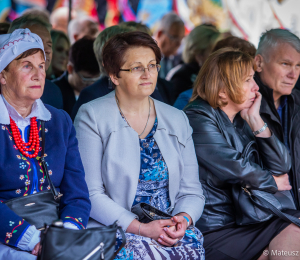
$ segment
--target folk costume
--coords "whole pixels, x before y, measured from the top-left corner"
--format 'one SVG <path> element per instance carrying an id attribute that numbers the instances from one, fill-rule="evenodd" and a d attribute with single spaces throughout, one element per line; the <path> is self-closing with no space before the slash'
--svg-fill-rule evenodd
<path id="1" fill-rule="evenodd" d="M 39 241 L 39 231 L 11 210 L 4 202 L 11 199 L 26 196 L 50 189 L 47 179 L 39 161 L 41 154 L 41 121 L 45 121 L 45 160 L 53 183 L 57 190 L 63 194 L 60 201 L 60 216 L 66 228 L 79 229 L 86 227 L 90 211 L 90 204 L 87 186 L 84 179 L 84 172 L 79 153 L 75 131 L 70 118 L 65 112 L 44 104 L 40 99 L 35 100 L 32 106 L 31 112 L 25 119 L 5 100 L 4 96 L 0 94 L 0 203 L 0 259 L 36 259 L 33 255 L 10 248 L 9 246 L 16 247 L 21 250 L 30 252 Z M 28 29 L 19 29 L 10 34 L 0 36 L 0 60 L 5 60 L 0 66 L 0 72 L 13 60 L 26 50 L 34 48 L 39 48 L 43 50 L 42 40 Z"/>

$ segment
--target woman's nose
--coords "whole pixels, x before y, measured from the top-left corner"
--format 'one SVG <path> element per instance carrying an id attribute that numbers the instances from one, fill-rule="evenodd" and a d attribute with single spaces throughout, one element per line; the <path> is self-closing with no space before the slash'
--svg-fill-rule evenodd
<path id="1" fill-rule="evenodd" d="M 142 75 L 143 78 L 149 78 L 150 76 L 150 72 L 148 68 L 145 68 L 145 69 Z"/>
<path id="2" fill-rule="evenodd" d="M 33 80 L 37 80 L 38 81 L 42 79 L 43 78 L 45 78 L 45 73 L 38 68 L 34 68 L 33 79 Z"/>
<path id="3" fill-rule="evenodd" d="M 259 89 L 259 87 L 256 83 L 254 79 L 253 80 L 253 84 L 254 84 L 252 88 L 254 92 L 258 91 Z"/>

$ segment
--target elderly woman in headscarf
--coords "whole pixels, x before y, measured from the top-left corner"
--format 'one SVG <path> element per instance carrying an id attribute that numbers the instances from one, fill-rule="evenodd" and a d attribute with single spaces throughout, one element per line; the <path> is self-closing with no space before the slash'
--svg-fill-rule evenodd
<path id="1" fill-rule="evenodd" d="M 41 38 L 27 29 L 19 29 L 10 34 L 0 35 L 0 82 L 1 86 L 0 103 L 0 216 L 0 259 L 35 259 L 39 248 L 40 231 L 8 207 L 6 203 L 10 199 L 23 197 L 51 189 L 39 160 L 42 155 L 41 122 L 44 121 L 45 145 L 45 159 L 49 174 L 56 190 L 63 194 L 60 200 L 59 209 L 59 218 L 63 221 L 66 228 L 81 229 L 86 226 L 90 211 L 90 204 L 84 172 L 79 153 L 75 131 L 70 118 L 67 113 L 62 110 L 58 110 L 48 105 L 44 105 L 40 99 L 45 83 L 45 54 Z"/>

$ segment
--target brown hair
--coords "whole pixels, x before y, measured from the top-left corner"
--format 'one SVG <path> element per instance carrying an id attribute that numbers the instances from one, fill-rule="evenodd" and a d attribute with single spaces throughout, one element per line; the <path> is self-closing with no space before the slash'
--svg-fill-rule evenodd
<path id="1" fill-rule="evenodd" d="M 214 52 L 222 48 L 229 47 L 233 47 L 231 48 L 237 49 L 243 52 L 247 53 L 253 58 L 254 58 L 256 53 L 256 49 L 254 45 L 251 43 L 245 40 L 234 36 L 231 36 L 219 41 L 218 41 L 214 48 L 212 52 Z"/>
<path id="2" fill-rule="evenodd" d="M 17 57 L 16 56 L 15 60 L 19 60 L 35 54 L 39 52 L 40 52 L 43 58 L 44 58 L 44 54 L 42 50 L 43 49 L 36 48 L 32 48 L 34 49 L 30 49 L 24 52 Z M 9 71 L 9 65 L 11 64 L 9 64 L 3 69 L 7 72 Z"/>
<path id="3" fill-rule="evenodd" d="M 123 66 L 125 62 L 124 57 L 126 52 L 129 48 L 138 47 L 144 47 L 151 48 L 155 54 L 157 64 L 159 64 L 161 59 L 161 52 L 156 42 L 149 34 L 143 32 L 136 31 L 130 32 L 118 34 L 113 37 L 104 45 L 102 53 L 103 63 L 105 71 L 109 75 L 114 75 L 118 77 L 119 70 Z"/>
<path id="4" fill-rule="evenodd" d="M 228 104 L 220 99 L 219 94 L 221 90 L 225 90 L 227 95 L 234 103 L 241 104 L 244 102 L 243 82 L 247 76 L 251 68 L 255 69 L 253 58 L 248 54 L 232 48 L 223 48 L 211 54 L 205 62 L 198 75 L 195 82 L 192 96 L 190 101 L 194 100 L 199 96 L 210 104 L 214 108 L 226 106 Z"/>

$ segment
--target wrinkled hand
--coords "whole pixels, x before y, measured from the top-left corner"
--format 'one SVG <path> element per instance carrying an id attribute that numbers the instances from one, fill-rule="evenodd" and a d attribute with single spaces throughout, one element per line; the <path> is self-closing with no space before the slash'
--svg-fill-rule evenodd
<path id="1" fill-rule="evenodd" d="M 256 98 L 253 103 L 251 107 L 246 109 L 243 109 L 240 113 L 241 117 L 246 121 L 247 121 L 249 125 L 249 121 L 250 122 L 252 117 L 260 117 L 260 109 L 262 97 L 261 92 L 260 94 L 257 90 L 256 94 Z"/>
<path id="2" fill-rule="evenodd" d="M 188 224 L 186 220 L 183 216 L 174 216 L 172 219 L 176 226 L 175 230 L 172 226 L 171 228 L 165 227 L 164 230 L 167 236 L 166 237 L 163 233 L 160 237 L 162 241 L 160 243 L 167 246 L 172 246 L 178 242 L 178 240 L 182 239 L 184 237 Z"/>
<path id="3" fill-rule="evenodd" d="M 287 173 L 286 174 L 278 176 L 279 177 L 273 176 L 273 178 L 274 178 L 279 191 L 291 190 L 292 188 L 289 181 L 289 177 Z"/>
<path id="4" fill-rule="evenodd" d="M 36 244 L 32 252 L 33 255 L 37 256 L 39 251 L 41 247 L 40 242 Z"/>

